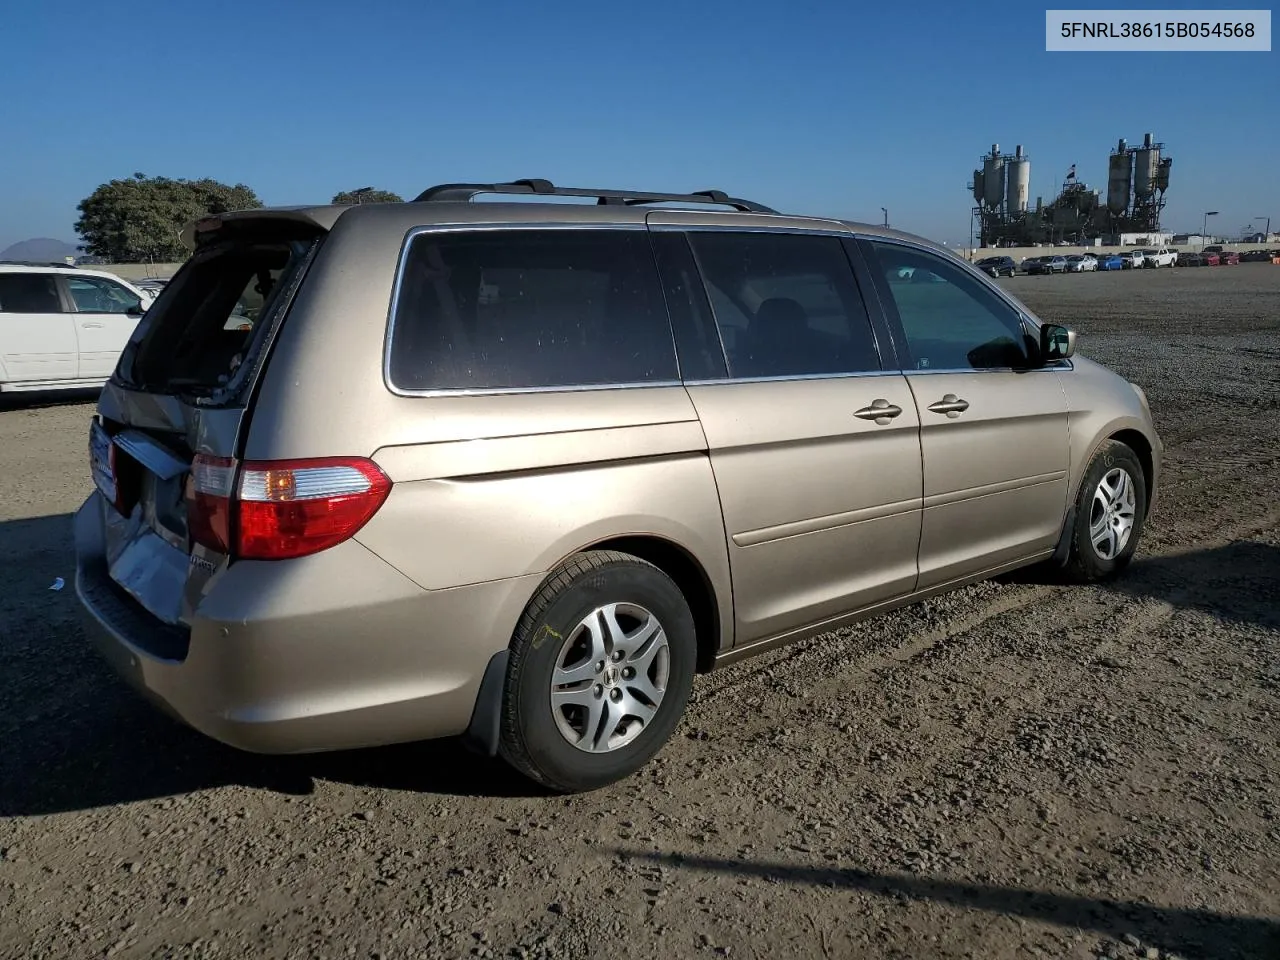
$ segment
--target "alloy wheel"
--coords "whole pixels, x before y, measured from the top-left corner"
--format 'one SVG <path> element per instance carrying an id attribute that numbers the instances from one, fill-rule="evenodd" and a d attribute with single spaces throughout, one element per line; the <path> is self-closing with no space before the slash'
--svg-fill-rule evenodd
<path id="1" fill-rule="evenodd" d="M 1113 560 L 1122 553 L 1129 541 L 1134 526 L 1136 514 L 1136 502 L 1132 477 L 1126 470 L 1120 467 L 1115 467 L 1107 472 L 1099 482 L 1094 494 L 1091 506 L 1089 533 L 1094 551 L 1101 560 Z"/>
<path id="2" fill-rule="evenodd" d="M 635 740 L 656 715 L 665 695 L 671 668 L 671 652 L 666 632 L 656 616 L 643 606 L 627 603 L 609 603 L 592 610 L 565 639 L 557 656 L 551 682 L 550 703 L 557 728 L 568 743 L 585 752 L 602 753 L 618 750 Z"/>

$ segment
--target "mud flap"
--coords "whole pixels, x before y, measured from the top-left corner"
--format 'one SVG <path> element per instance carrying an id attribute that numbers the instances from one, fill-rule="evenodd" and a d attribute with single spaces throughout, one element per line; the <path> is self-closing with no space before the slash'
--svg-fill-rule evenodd
<path id="1" fill-rule="evenodd" d="M 489 757 L 496 757 L 498 749 L 502 703 L 510 650 L 504 649 L 493 655 L 486 667 L 469 726 L 463 736 L 463 743 L 471 751 Z"/>
<path id="2" fill-rule="evenodd" d="M 1077 510 L 1074 503 L 1068 511 L 1064 525 L 1055 551 L 1051 559 L 1052 563 L 1060 567 L 1065 567 L 1069 559 L 1074 533 Z"/>

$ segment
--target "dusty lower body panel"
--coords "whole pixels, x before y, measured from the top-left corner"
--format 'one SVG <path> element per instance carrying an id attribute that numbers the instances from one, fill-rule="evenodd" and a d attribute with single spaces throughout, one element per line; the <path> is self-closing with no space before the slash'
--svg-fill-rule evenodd
<path id="1" fill-rule="evenodd" d="M 95 492 L 75 515 L 76 587 L 87 633 L 119 674 L 152 701 L 206 735 L 239 748 L 261 753 L 294 753 L 341 749 L 458 735 L 468 727 L 487 662 L 506 647 L 521 611 L 542 578 L 535 575 L 436 591 L 425 591 L 360 544 L 350 541 L 315 556 L 284 562 L 237 561 L 212 582 L 189 624 L 170 628 L 148 614 L 109 578 L 103 552 L 101 497 Z"/>

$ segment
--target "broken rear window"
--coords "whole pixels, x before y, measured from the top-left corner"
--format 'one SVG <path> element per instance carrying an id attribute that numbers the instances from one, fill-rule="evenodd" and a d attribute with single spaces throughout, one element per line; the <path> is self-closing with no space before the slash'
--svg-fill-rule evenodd
<path id="1" fill-rule="evenodd" d="M 278 320 L 315 242 L 314 232 L 299 237 L 264 240 L 242 237 L 199 250 L 166 287 L 141 324 L 139 332 L 123 355 L 119 368 L 120 378 L 137 389 L 210 398 L 232 390 L 239 370 L 257 358 L 272 324 Z"/>

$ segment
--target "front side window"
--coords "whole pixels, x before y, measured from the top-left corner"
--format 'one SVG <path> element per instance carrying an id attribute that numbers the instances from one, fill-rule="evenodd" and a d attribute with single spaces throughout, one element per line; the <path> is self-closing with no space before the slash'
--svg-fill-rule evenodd
<path id="1" fill-rule="evenodd" d="M 733 378 L 808 376 L 879 371 L 880 360 L 872 328 L 841 241 L 837 237 L 745 232 L 690 233 Z"/>
<path id="2" fill-rule="evenodd" d="M 0 312 L 25 314 L 62 313 L 62 308 L 54 274 L 30 273 L 7 273 L 0 273 Z"/>
<path id="3" fill-rule="evenodd" d="M 903 358 L 904 365 L 912 369 L 955 370 L 1028 367 L 1031 348 L 1017 312 L 965 269 L 923 249 L 872 240 L 869 244 L 905 334 L 908 357 Z"/>
<path id="4" fill-rule="evenodd" d="M 67 277 L 68 289 L 78 312 L 107 313 L 123 314 L 140 310 L 141 299 L 121 285 L 105 279 L 89 277 Z"/>
<path id="5" fill-rule="evenodd" d="M 646 231 L 595 229 L 426 232 L 412 239 L 400 281 L 389 356 L 390 383 L 399 389 L 521 389 L 654 383 L 678 380 L 675 346 L 654 258 Z"/>

